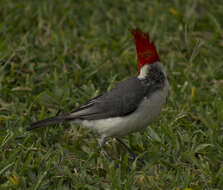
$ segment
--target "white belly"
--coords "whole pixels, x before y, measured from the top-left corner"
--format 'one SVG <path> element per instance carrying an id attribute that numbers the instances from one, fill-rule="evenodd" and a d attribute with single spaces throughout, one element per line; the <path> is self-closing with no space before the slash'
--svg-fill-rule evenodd
<path id="1" fill-rule="evenodd" d="M 162 108 L 166 102 L 169 86 L 167 82 L 162 90 L 156 91 L 156 93 L 147 98 L 144 99 L 136 111 L 131 114 L 127 116 L 121 117 L 115 117 L 107 119 L 93 120 L 87 121 L 89 120 L 76 120 L 75 123 L 78 123 L 95 131 L 101 135 L 105 137 L 113 137 L 122 136 L 132 132 L 137 131 L 148 126 L 149 123 L 161 112 Z"/>

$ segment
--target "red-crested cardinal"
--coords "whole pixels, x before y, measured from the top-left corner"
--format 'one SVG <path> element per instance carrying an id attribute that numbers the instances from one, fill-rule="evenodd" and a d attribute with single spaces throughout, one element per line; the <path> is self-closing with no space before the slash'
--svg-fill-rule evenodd
<path id="1" fill-rule="evenodd" d="M 104 148 L 104 145 L 108 138 L 114 138 L 123 145 L 126 150 L 135 158 L 135 155 L 119 138 L 130 133 L 138 131 L 148 126 L 155 117 L 158 116 L 166 102 L 168 95 L 169 85 L 165 71 L 153 42 L 150 42 L 149 35 L 143 32 L 139 29 L 133 29 L 131 32 L 135 39 L 138 62 L 138 77 L 133 77 L 121 82 L 110 91 L 104 93 L 90 100 L 86 103 L 68 113 L 58 116 L 53 117 L 32 123 L 27 129 L 28 131 L 34 129 L 67 121 L 84 126 L 95 131 L 100 135 L 99 144 L 102 151 L 110 161 L 111 158 Z"/>

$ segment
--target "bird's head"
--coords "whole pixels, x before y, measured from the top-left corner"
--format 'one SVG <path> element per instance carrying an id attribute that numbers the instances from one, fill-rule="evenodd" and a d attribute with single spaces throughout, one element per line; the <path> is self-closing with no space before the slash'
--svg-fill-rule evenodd
<path id="1" fill-rule="evenodd" d="M 160 59 L 155 46 L 153 42 L 150 42 L 149 34 L 147 33 L 142 32 L 139 28 L 131 30 L 131 34 L 133 35 L 135 39 L 135 43 L 137 52 L 138 64 L 138 74 L 140 78 L 140 75 L 143 75 L 147 73 L 147 68 L 151 65 L 155 63 L 160 62 Z M 148 67 L 144 67 L 147 65 L 148 65 Z"/>

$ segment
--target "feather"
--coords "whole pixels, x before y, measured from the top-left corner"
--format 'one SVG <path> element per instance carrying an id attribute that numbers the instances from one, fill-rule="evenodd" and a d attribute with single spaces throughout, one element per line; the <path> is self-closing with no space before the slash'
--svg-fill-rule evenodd
<path id="1" fill-rule="evenodd" d="M 138 74 L 140 74 L 140 68 L 144 66 L 146 64 L 152 64 L 157 61 L 160 61 L 160 59 L 155 46 L 153 42 L 150 42 L 149 34 L 147 33 L 142 32 L 139 28 L 131 30 L 131 34 L 133 35 L 135 39 L 135 43 L 137 52 L 138 62 Z"/>

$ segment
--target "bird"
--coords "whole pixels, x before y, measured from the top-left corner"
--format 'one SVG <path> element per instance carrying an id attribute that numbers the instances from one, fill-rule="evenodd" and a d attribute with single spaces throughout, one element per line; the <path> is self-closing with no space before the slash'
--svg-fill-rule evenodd
<path id="1" fill-rule="evenodd" d="M 111 157 L 105 149 L 105 144 L 109 138 L 115 138 L 129 153 L 134 160 L 136 156 L 126 144 L 122 141 L 122 137 L 130 133 L 137 132 L 147 127 L 160 113 L 167 102 L 170 86 L 168 81 L 166 72 L 158 54 L 157 50 L 154 43 L 150 41 L 149 34 L 136 27 L 130 31 L 134 39 L 137 54 L 138 70 L 138 75 L 129 78 L 117 84 L 113 89 L 91 99 L 84 104 L 67 113 L 59 115 L 31 123 L 28 128 L 26 128 L 27 131 L 52 125 L 65 122 L 69 122 L 83 126 L 92 130 L 99 134 L 98 143 L 103 154 L 111 161 Z"/>

